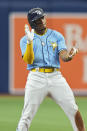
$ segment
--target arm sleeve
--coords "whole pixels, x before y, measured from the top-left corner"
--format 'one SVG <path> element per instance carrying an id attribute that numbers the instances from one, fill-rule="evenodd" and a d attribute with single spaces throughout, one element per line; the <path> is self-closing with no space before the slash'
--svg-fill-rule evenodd
<path id="1" fill-rule="evenodd" d="M 23 37 L 22 37 L 20 41 L 20 46 L 22 55 L 23 57 L 26 50 L 27 44 L 27 40 L 25 36 Z"/>
<path id="2" fill-rule="evenodd" d="M 32 64 L 34 60 L 34 56 L 33 47 L 33 41 L 29 44 L 28 44 L 26 39 L 21 39 L 20 44 L 22 55 L 23 56 L 23 60 L 28 64 Z"/>

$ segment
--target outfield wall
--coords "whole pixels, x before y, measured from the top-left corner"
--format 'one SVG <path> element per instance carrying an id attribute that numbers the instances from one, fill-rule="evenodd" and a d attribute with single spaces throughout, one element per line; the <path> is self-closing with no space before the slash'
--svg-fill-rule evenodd
<path id="1" fill-rule="evenodd" d="M 71 0 L 65 3 L 63 0 L 61 1 L 51 1 L 49 6 L 49 0 L 47 1 L 39 1 L 41 0 L 35 1 L 29 1 L 31 2 L 25 1 L 21 0 L 23 1 L 5 1 L 5 0 L 0 2 L 0 17 L 1 15 L 0 24 L 1 29 L 0 32 L 0 54 L 0 60 L 1 58 L 0 65 L 0 93 L 24 94 L 24 87 L 26 80 L 27 75 L 26 66 L 22 60 L 21 58 L 21 54 L 20 50 L 19 45 L 20 38 L 24 35 L 24 24 L 27 23 L 26 15 L 28 10 L 29 9 L 33 7 L 40 7 L 44 9 L 48 13 L 48 17 L 47 21 L 48 27 L 55 29 L 61 32 L 65 37 L 68 48 L 70 48 L 74 42 L 78 42 L 79 43 L 80 51 L 76 58 L 70 63 L 69 64 L 61 63 L 62 67 L 61 70 L 64 75 L 75 93 L 78 94 L 78 93 L 86 95 L 87 93 L 87 29 L 86 25 L 87 21 L 87 1 L 77 1 L 71 1 Z"/>

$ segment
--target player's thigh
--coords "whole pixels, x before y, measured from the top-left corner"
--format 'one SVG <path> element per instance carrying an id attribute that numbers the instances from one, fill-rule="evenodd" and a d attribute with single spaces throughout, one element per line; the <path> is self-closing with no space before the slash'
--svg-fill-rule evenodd
<path id="1" fill-rule="evenodd" d="M 29 103 L 30 104 L 40 104 L 43 100 L 45 96 L 44 92 L 43 94 L 44 90 L 38 89 L 40 90 L 31 90 L 26 88 L 25 91 L 24 103 L 25 105 Z"/>
<path id="2" fill-rule="evenodd" d="M 61 77 L 60 79 L 55 81 L 54 89 L 53 87 L 51 91 L 52 98 L 57 102 L 55 103 L 59 104 L 64 111 L 70 113 L 68 112 L 72 113 L 71 112 L 73 113 L 77 111 L 78 109 L 78 107 L 77 107 L 73 93 L 70 87 L 65 79 L 66 78 Z"/>
<path id="3" fill-rule="evenodd" d="M 38 73 L 34 72 L 31 72 L 28 76 L 25 88 L 25 103 L 28 102 L 32 104 L 40 104 L 43 100 L 46 95 L 46 81 L 42 75 L 43 74 L 41 74 L 37 72 Z"/>

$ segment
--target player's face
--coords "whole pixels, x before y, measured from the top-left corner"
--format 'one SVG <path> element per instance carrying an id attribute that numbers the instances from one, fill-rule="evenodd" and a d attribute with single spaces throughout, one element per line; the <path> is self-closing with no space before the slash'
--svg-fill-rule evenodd
<path id="1" fill-rule="evenodd" d="M 46 19 L 44 15 L 43 17 L 42 17 L 35 21 L 35 23 L 37 26 L 37 28 L 41 30 L 46 29 Z"/>

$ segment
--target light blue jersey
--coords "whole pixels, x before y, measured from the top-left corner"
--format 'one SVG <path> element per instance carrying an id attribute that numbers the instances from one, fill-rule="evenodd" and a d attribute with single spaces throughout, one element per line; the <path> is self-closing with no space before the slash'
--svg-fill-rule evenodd
<path id="1" fill-rule="evenodd" d="M 42 36 L 35 33 L 34 32 L 33 46 L 34 56 L 34 60 L 33 64 L 30 65 L 30 64 L 27 65 L 27 69 L 30 70 L 33 68 L 44 67 L 49 67 L 60 68 L 59 56 L 59 52 L 62 50 L 66 50 L 67 48 L 65 44 L 65 41 L 63 36 L 58 32 L 54 30 L 48 29 L 46 33 L 43 35 Z M 20 41 L 20 46 L 22 54 L 22 56 L 23 56 L 26 50 L 27 40 L 26 36 L 24 36 Z"/>

